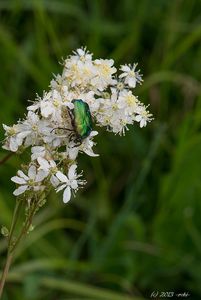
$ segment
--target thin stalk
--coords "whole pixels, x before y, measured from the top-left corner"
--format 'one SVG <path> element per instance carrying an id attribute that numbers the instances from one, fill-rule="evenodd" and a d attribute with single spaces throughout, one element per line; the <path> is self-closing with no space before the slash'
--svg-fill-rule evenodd
<path id="1" fill-rule="evenodd" d="M 23 226 L 19 235 L 17 239 L 14 244 L 13 246 L 12 243 L 12 239 L 18 219 L 19 213 L 20 203 L 21 205 L 22 201 L 16 201 L 16 203 L 15 207 L 11 224 L 11 226 L 8 238 L 8 246 L 6 262 L 2 273 L 0 284 L 0 300 L 1 298 L 6 280 L 9 269 L 13 258 L 15 250 L 17 246 L 20 242 L 21 240 L 28 231 L 30 226 L 32 222 L 33 217 L 36 211 L 38 202 L 36 201 L 34 205 L 33 204 L 33 208 L 26 220 L 24 226 Z"/>
<path id="2" fill-rule="evenodd" d="M 12 220 L 9 234 L 8 241 L 8 250 L 9 250 L 12 240 L 13 233 L 17 222 L 20 208 L 21 204 L 21 201 L 18 201 L 17 199 L 14 211 Z"/>
<path id="3" fill-rule="evenodd" d="M 31 212 L 24 225 L 22 228 L 22 229 L 17 239 L 14 244 L 15 245 L 11 248 L 11 252 L 13 252 L 16 248 L 18 244 L 19 244 L 21 240 L 28 231 L 31 224 L 36 211 L 37 205 L 38 203 L 36 202 L 34 206 L 32 211 Z"/>
<path id="4" fill-rule="evenodd" d="M 8 254 L 10 253 L 8 253 L 5 266 L 4 267 L 0 283 L 0 300 L 3 292 L 3 291 L 5 283 L 9 269 L 12 261 L 13 255 L 13 253 Z"/>
<path id="5" fill-rule="evenodd" d="M 1 298 L 3 291 L 7 275 L 12 261 L 13 255 L 14 254 L 10 251 L 10 247 L 12 242 L 12 238 L 16 223 L 17 223 L 18 218 L 19 214 L 19 210 L 21 202 L 22 201 L 16 201 L 16 202 L 15 206 L 11 223 L 11 225 L 8 238 L 8 246 L 6 262 L 2 273 L 0 284 L 0 298 Z"/>

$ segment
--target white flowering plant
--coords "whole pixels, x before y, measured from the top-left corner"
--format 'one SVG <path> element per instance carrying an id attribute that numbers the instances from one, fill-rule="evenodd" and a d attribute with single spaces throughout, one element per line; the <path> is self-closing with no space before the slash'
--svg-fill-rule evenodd
<path id="1" fill-rule="evenodd" d="M 79 99 L 87 105 L 87 111 L 96 126 L 104 127 L 115 134 L 124 135 L 129 126 L 138 123 L 141 128 L 146 126 L 152 119 L 152 115 L 134 93 L 134 88 L 143 82 L 141 73 L 137 69 L 137 64 L 120 66 L 118 73 L 112 59 L 93 59 L 93 55 L 84 48 L 80 48 L 75 51 L 63 61 L 63 74 L 56 75 L 50 84 L 49 90 L 43 93 L 42 97 L 37 96 L 36 100 L 27 107 L 28 112 L 25 119 L 12 126 L 3 125 L 6 136 L 2 147 L 14 153 L 22 153 L 27 147 L 31 149 L 30 162 L 22 167 L 11 180 L 17 185 L 13 193 L 17 198 L 11 229 L 2 228 L 2 233 L 8 238 L 8 255 L 5 269 L 3 273 L 0 288 L 1 295 L 13 253 L 21 239 L 31 228 L 33 216 L 44 203 L 48 193 L 53 188 L 57 192 L 63 191 L 63 202 L 68 203 L 77 190 L 87 182 L 81 179 L 83 173 L 77 174 L 77 156 L 82 152 L 93 157 L 99 156 L 93 151 L 94 137 L 99 133 L 91 128 L 84 136 L 78 136 L 77 128 L 85 127 L 83 123 L 75 124 L 74 116 L 75 109 L 74 100 Z M 13 235 L 18 210 L 21 205 L 25 205 L 26 215 L 21 232 L 17 238 Z M 85 115 L 82 115 L 82 120 L 85 120 Z"/>

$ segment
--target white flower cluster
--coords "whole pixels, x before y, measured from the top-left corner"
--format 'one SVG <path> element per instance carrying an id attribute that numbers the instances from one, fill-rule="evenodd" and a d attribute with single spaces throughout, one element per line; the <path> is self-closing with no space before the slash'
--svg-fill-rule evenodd
<path id="1" fill-rule="evenodd" d="M 105 126 L 107 130 L 121 135 L 125 133 L 128 125 L 138 121 L 140 127 L 144 127 L 152 120 L 152 116 L 146 108 L 132 92 L 137 83 L 141 84 L 143 80 L 140 74 L 136 69 L 137 64 L 131 65 L 124 65 L 120 67 L 120 74 L 116 75 L 117 69 L 113 66 L 114 62 L 112 59 L 92 59 L 92 54 L 82 48 L 76 51 L 64 61 L 64 66 L 62 75 L 57 75 L 51 82 L 49 91 L 44 93 L 43 97 L 37 97 L 33 104 L 27 108 L 28 112 L 25 119 L 12 126 L 3 125 L 6 136 L 3 148 L 15 152 L 22 152 L 26 147 L 31 147 L 31 161 L 24 172 L 20 169 L 12 179 L 18 186 L 13 195 L 19 196 L 23 194 L 28 197 L 30 193 L 43 192 L 49 186 L 53 186 L 58 191 L 64 190 L 63 199 L 65 203 L 69 201 L 72 193 L 76 192 L 80 186 L 85 183 L 76 172 L 77 166 L 76 159 L 80 151 L 92 156 L 97 156 L 92 149 L 94 144 L 93 137 L 99 133 L 96 131 L 90 131 L 87 137 L 80 139 L 80 143 L 77 143 L 76 132 L 72 119 L 74 106 L 73 99 L 79 99 L 88 104 L 93 121 L 98 126 Z"/>

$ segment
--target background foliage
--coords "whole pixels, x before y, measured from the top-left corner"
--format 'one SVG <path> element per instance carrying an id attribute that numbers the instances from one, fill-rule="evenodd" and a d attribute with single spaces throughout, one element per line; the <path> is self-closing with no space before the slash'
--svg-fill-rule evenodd
<path id="1" fill-rule="evenodd" d="M 0 54 L 1 60 L 0 83 L 0 122 L 10 125 L 23 116 L 28 99 L 34 99 L 36 91 L 40 96 L 47 89 L 53 73 L 61 72 L 62 67 L 57 62 L 77 48 L 85 44 L 95 57 L 114 58 L 117 64 L 133 62 L 138 62 L 144 77 L 144 84 L 136 90 L 141 100 L 148 104 L 156 119 L 144 130 L 134 127 L 122 138 L 103 131 L 98 135 L 96 151 L 101 154 L 99 158 L 90 158 L 83 155 L 78 158 L 88 181 L 87 187 L 68 206 L 62 203 L 61 195 L 51 194 L 46 205 L 35 219 L 35 229 L 20 249 L 11 270 L 3 300 L 44 299 L 96 299 L 117 300 L 136 299 L 140 297 L 149 298 L 152 291 L 190 292 L 192 299 L 201 299 L 201 233 L 201 169 L 200 165 L 201 147 L 201 86 L 200 82 L 201 74 L 201 2 L 197 0 L 176 0 L 172 1 L 160 0 L 126 0 L 122 1 L 104 0 L 59 0 L 30 0 L 8 1 L 0 0 Z M 12 193 L 14 186 L 10 179 L 25 159 L 25 155 L 12 157 L 7 163 L 0 167 L 0 223 L 9 226 L 15 199 Z M 0 241 L 0 264 L 3 265 L 6 245 L 3 237 Z M 7 152 L 0 150 L 0 158 L 4 157 Z M 3 140 L 3 131 L 1 127 L 0 139 Z"/>

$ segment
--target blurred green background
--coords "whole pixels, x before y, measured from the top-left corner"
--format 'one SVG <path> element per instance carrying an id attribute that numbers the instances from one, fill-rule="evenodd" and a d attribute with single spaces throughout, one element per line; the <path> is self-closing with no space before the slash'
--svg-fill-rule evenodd
<path id="1" fill-rule="evenodd" d="M 125 137 L 118 137 L 101 129 L 97 139 L 96 152 L 101 154 L 99 158 L 91 158 L 85 155 L 79 156 L 79 165 L 88 181 L 86 188 L 68 205 L 63 205 L 61 196 L 52 192 L 45 207 L 40 211 L 34 221 L 35 229 L 20 248 L 13 264 L 3 298 L 5 300 L 41 299 L 58 300 L 73 299 L 114 300 L 149 299 L 153 291 L 184 292 L 191 294 L 190 299 L 201 299 L 201 131 L 201 0 L 152 0 L 127 0 L 121 1 L 109 0 L 66 0 L 35 0 L 8 1 L 0 0 L 0 123 L 11 125 L 24 116 L 28 99 L 33 100 L 36 93 L 42 95 L 43 90 L 47 90 L 53 73 L 61 72 L 62 68 L 58 63 L 75 49 L 85 44 L 96 58 L 113 58 L 118 65 L 137 61 L 144 76 L 144 84 L 135 91 L 143 103 L 150 104 L 150 111 L 154 114 L 155 120 L 145 128 L 132 127 Z M 9 226 L 15 199 L 13 195 L 14 185 L 9 179 L 29 156 L 13 156 L 7 163 L 0 167 L 0 223 Z M 0 265 L 4 264 L 6 244 L 5 240 L 0 238 Z M 0 159 L 6 155 L 6 151 L 0 149 Z M 3 140 L 3 131 L 1 126 L 0 139 Z"/>

